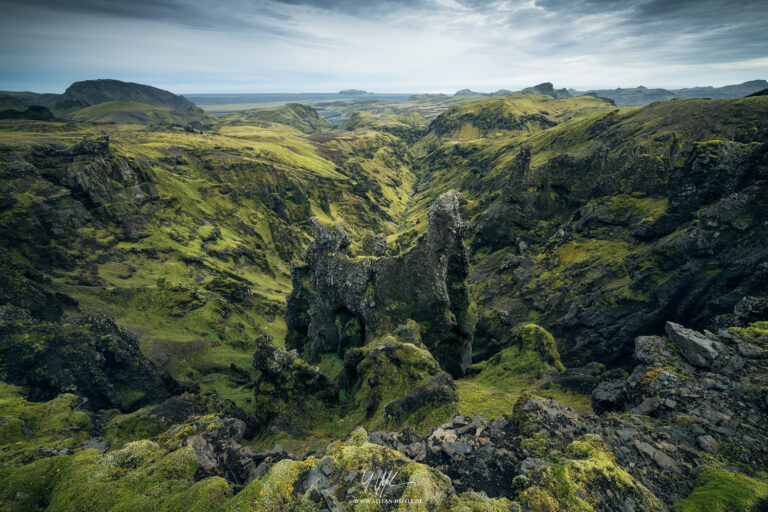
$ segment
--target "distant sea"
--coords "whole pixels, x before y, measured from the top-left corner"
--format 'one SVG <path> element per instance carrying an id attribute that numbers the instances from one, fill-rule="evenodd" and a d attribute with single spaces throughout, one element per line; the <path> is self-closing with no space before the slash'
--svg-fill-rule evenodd
<path id="1" fill-rule="evenodd" d="M 372 99 L 390 102 L 400 102 L 407 101 L 411 95 L 407 93 L 377 93 L 354 95 L 350 95 L 335 93 L 241 93 L 237 94 L 185 94 L 184 96 L 197 105 L 213 105 L 259 103 L 295 103 L 357 99 Z"/>

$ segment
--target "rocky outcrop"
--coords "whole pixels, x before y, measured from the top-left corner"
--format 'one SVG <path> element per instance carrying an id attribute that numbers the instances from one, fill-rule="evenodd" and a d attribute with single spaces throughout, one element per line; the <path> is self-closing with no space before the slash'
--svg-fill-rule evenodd
<path id="1" fill-rule="evenodd" d="M 410 458 L 436 468 L 450 477 L 457 491 L 482 491 L 493 497 L 503 496 L 517 500 L 526 511 L 526 499 L 537 496 L 552 500 L 554 511 L 568 499 L 557 495 L 556 474 L 579 466 L 579 452 L 603 461 L 602 474 L 634 483 L 618 494 L 610 483 L 592 488 L 587 477 L 575 487 L 600 510 L 658 510 L 690 495 L 696 472 L 715 458 L 723 463 L 761 471 L 768 467 L 768 397 L 764 392 L 768 379 L 765 349 L 744 349 L 755 345 L 726 330 L 706 335 L 678 326 L 672 328 L 675 334 L 708 339 L 719 346 L 719 356 L 709 366 L 690 365 L 688 347 L 679 348 L 671 339 L 658 336 L 637 337 L 635 348 L 636 368 L 627 378 L 610 378 L 611 371 L 592 393 L 593 406 L 600 416 L 578 413 L 551 400 L 525 395 L 518 400 L 513 414 L 493 420 L 481 417 L 454 416 L 451 421 L 421 436 L 409 429 L 399 432 L 370 432 L 370 441 L 396 449 Z M 610 411 L 627 411 L 620 415 Z"/>
<path id="2" fill-rule="evenodd" d="M 64 151 L 44 156 L 44 160 L 63 160 L 56 164 L 65 170 L 61 176 L 61 183 L 72 190 L 76 196 L 84 197 L 89 204 L 96 208 L 103 208 L 116 200 L 118 195 L 127 192 L 129 201 L 138 206 L 149 200 L 157 199 L 158 195 L 148 169 L 136 162 L 131 162 L 123 158 L 114 157 L 110 149 L 109 138 L 105 136 L 97 139 L 87 139 Z M 115 182 L 123 186 L 125 191 L 116 189 Z M 73 160 L 69 165 L 60 165 L 67 159 Z"/>
<path id="3" fill-rule="evenodd" d="M 479 253 L 471 279 L 478 290 L 478 304 L 483 308 L 474 345 L 480 349 L 499 340 L 499 330 L 493 321 L 497 315 L 506 314 L 510 324 L 520 323 L 533 311 L 560 342 L 559 351 L 567 366 L 581 366 L 597 360 L 610 366 L 623 365 L 632 350 L 632 342 L 638 335 L 663 332 L 666 320 L 707 329 L 719 315 L 727 314 L 743 296 L 765 297 L 767 290 L 768 249 L 758 241 L 766 238 L 765 208 L 761 207 L 766 178 L 765 165 L 768 145 L 713 141 L 670 147 L 670 156 L 657 160 L 627 151 L 617 151 L 608 143 L 587 157 L 560 156 L 533 170 L 528 166 L 525 146 L 508 172 L 493 178 L 499 192 L 474 219 L 472 250 L 497 251 L 492 258 Z M 478 192 L 492 194 L 495 190 L 478 183 Z M 602 130 L 624 130 L 611 124 Z"/>
<path id="4" fill-rule="evenodd" d="M 150 167 L 140 159 L 114 154 L 108 136 L 97 138 L 86 138 L 71 147 L 56 145 L 37 145 L 24 155 L 17 151 L 0 152 L 0 180 L 12 193 L 12 197 L 24 197 L 27 192 L 34 191 L 35 199 L 28 204 L 11 204 L 2 209 L 7 227 L 0 235 L 14 244 L 31 242 L 38 246 L 46 246 L 51 238 L 69 246 L 77 239 L 77 229 L 91 222 L 114 223 L 122 227 L 122 237 L 132 240 L 140 239 L 142 226 L 149 220 L 147 212 L 159 198 Z M 46 260 L 40 255 L 36 260 Z"/>
<path id="5" fill-rule="evenodd" d="M 652 511 L 664 509 L 662 501 L 637 479 L 616 463 L 610 454 L 611 450 L 601 437 L 590 433 L 589 422 L 581 420 L 578 414 L 560 406 L 556 402 L 524 396 L 517 404 L 515 416 L 491 420 L 478 416 L 471 419 L 460 415 L 421 438 L 408 430 L 399 433 L 371 432 L 369 436 L 371 442 L 390 447 L 449 476 L 457 492 L 481 492 L 490 497 L 505 497 L 515 500 L 519 510 L 568 510 L 575 499 L 591 504 L 586 510 L 617 511 L 633 510 Z M 567 475 L 565 482 L 559 479 L 556 475 Z"/>
<path id="6" fill-rule="evenodd" d="M 204 478 L 212 476 L 220 476 L 237 486 L 244 485 L 264 475 L 272 464 L 292 455 L 279 447 L 270 451 L 257 451 L 241 445 L 247 427 L 244 421 L 233 418 L 215 418 L 212 422 L 196 430 L 200 432 L 186 438 L 184 444 L 193 450 L 198 460 L 197 478 Z M 168 434 L 176 434 L 173 428 Z"/>
<path id="7" fill-rule="evenodd" d="M 359 346 L 411 320 L 419 323 L 422 340 L 444 370 L 455 376 L 462 375 L 470 360 L 475 318 L 466 280 L 469 272 L 468 256 L 462 241 L 464 226 L 459 213 L 460 194 L 452 191 L 441 195 L 429 211 L 429 228 L 410 250 L 397 256 L 351 258 L 347 251 L 350 241 L 341 227 L 328 228 L 315 220 L 314 241 L 304 254 L 305 264 L 292 269 L 293 289 L 287 301 L 286 321 L 289 329 L 285 344 L 311 360 L 326 352 L 336 352 L 341 356 L 350 347 Z"/>
<path id="8" fill-rule="evenodd" d="M 168 397 L 183 390 L 179 383 L 161 370 L 141 353 L 138 340 L 134 336 L 118 327 L 110 318 L 98 315 L 69 316 L 63 312 L 77 305 L 77 301 L 61 293 L 52 293 L 45 289 L 41 275 L 22 265 L 13 265 L 8 259 L 0 259 L 0 381 L 26 386 L 33 400 L 48 400 L 62 393 L 75 393 L 85 400 L 85 408 L 95 410 L 109 408 L 128 410 Z M 0 249 L 0 256 L 8 256 L 4 250 Z"/>
<path id="9" fill-rule="evenodd" d="M 66 318 L 59 322 L 40 321 L 29 316 L 26 311 L 12 306 L 0 306 L 0 379 L 6 382 L 24 385 L 29 389 L 31 398 L 38 400 L 50 399 L 60 393 L 71 392 L 87 399 L 87 408 L 94 410 L 112 408 L 131 410 L 145 404 L 166 398 L 173 392 L 182 392 L 177 382 L 141 354 L 138 339 L 121 329 L 110 318 L 88 315 L 78 318 Z"/>
<path id="10" fill-rule="evenodd" d="M 426 410 L 436 405 L 440 406 L 457 402 L 458 398 L 453 380 L 449 374 L 442 372 L 426 381 L 425 383 L 417 387 L 403 396 L 391 401 L 384 406 L 384 413 L 387 417 L 391 417 L 396 423 L 409 416 L 420 411 Z"/>
<path id="11" fill-rule="evenodd" d="M 254 354 L 253 365 L 260 373 L 255 384 L 256 417 L 265 424 L 271 424 L 273 431 L 287 430 L 296 431 L 311 426 L 318 416 L 323 414 L 327 407 L 338 403 L 338 389 L 335 383 L 317 368 L 311 366 L 299 358 L 295 350 L 287 351 L 282 348 L 275 348 L 265 344 L 260 344 Z"/>

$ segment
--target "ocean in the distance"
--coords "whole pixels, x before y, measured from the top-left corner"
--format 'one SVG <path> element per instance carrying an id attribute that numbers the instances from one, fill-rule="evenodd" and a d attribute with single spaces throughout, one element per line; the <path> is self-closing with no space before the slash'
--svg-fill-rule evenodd
<path id="1" fill-rule="evenodd" d="M 407 93 L 381 93 L 359 94 L 319 93 L 240 93 L 232 94 L 226 93 L 224 94 L 185 94 L 184 96 L 197 105 L 214 105 L 260 103 L 295 103 L 342 100 L 357 99 L 368 99 L 381 100 L 389 102 L 400 102 L 407 101 L 412 95 Z"/>

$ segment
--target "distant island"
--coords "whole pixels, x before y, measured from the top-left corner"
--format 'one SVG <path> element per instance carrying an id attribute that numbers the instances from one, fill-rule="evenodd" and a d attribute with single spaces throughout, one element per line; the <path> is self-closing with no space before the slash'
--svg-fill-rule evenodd
<path id="1" fill-rule="evenodd" d="M 346 89 L 348 90 L 343 90 L 339 91 L 339 95 L 356 96 L 373 94 L 373 92 L 357 89 Z"/>

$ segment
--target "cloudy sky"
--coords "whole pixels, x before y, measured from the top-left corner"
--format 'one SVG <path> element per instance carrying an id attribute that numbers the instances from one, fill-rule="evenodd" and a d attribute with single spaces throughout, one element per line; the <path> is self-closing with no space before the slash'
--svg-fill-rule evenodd
<path id="1" fill-rule="evenodd" d="M 359 88 L 381 92 L 450 92 L 467 87 L 477 90 L 517 89 L 549 80 L 557 87 L 592 88 L 645 86 L 674 88 L 698 85 L 723 85 L 768 77 L 768 2 L 764 0 L 496 0 L 244 0 L 222 1 L 190 0 L 0 0 L 0 89 L 60 93 L 73 81 L 95 78 L 113 78 L 150 84 L 180 93 L 227 92 L 334 92 L 343 88 Z"/>

